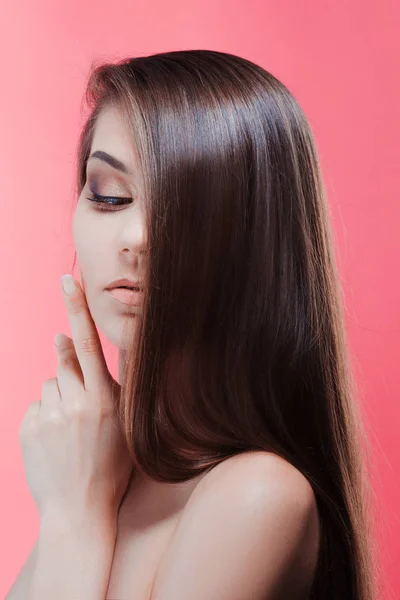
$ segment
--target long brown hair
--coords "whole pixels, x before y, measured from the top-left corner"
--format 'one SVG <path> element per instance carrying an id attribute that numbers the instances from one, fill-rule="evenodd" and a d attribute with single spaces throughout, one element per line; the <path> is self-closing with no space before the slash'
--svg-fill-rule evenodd
<path id="1" fill-rule="evenodd" d="M 231 54 L 207 50 L 185 50 L 121 60 L 115 64 L 92 64 L 84 100 L 91 109 L 79 139 L 77 193 L 83 189 L 96 119 L 105 106 L 115 107 L 124 119 L 138 157 L 143 180 L 149 245 L 143 314 L 129 348 L 121 387 L 120 417 L 134 463 L 150 477 L 161 482 L 182 482 L 209 470 L 228 457 L 245 451 L 262 450 L 276 453 L 300 470 L 312 485 L 317 499 L 321 528 L 319 560 L 310 597 L 327 600 L 375 600 L 369 482 L 364 451 L 368 448 L 347 345 L 342 293 L 335 257 L 328 206 L 313 134 L 302 109 L 286 86 L 270 73 L 246 59 Z"/>

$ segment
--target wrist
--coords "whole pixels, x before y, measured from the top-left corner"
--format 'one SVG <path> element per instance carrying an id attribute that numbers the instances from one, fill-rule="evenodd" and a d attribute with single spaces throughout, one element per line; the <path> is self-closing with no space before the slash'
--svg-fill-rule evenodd
<path id="1" fill-rule="evenodd" d="M 54 507 L 45 511 L 40 520 L 40 536 L 62 536 L 76 532 L 82 537 L 87 533 L 89 537 L 98 540 L 104 539 L 108 541 L 113 538 L 115 539 L 117 531 L 117 515 L 111 512 L 90 510 L 82 511 L 72 511 L 60 510 Z"/>
<path id="2" fill-rule="evenodd" d="M 29 600 L 46 600 L 56 598 L 63 600 L 79 599 L 94 600 L 105 598 L 110 574 L 117 535 L 117 520 L 104 513 L 94 512 L 78 512 L 74 513 L 53 509 L 41 517 L 35 570 L 30 591 Z"/>

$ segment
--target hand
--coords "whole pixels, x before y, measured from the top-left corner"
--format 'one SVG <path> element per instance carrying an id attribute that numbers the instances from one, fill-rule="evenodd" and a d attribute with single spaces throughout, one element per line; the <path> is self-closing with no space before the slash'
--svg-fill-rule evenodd
<path id="1" fill-rule="evenodd" d="M 132 462 L 129 456 L 128 448 L 117 419 L 116 406 L 121 387 L 112 377 L 107 367 L 98 333 L 89 311 L 84 292 L 79 282 L 75 281 L 75 290 L 69 295 L 64 293 L 73 339 L 62 336 L 61 344 L 57 349 L 58 362 L 57 377 L 46 380 L 43 386 L 41 402 L 32 402 L 25 414 L 19 429 L 19 437 L 23 454 L 26 479 L 41 517 L 50 512 L 73 517 L 95 512 L 116 518 L 122 498 L 127 488 L 132 470 Z"/>

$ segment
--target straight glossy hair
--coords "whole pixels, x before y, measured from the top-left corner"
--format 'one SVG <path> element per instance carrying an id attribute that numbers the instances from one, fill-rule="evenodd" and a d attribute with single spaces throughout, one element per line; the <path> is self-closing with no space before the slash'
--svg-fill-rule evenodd
<path id="1" fill-rule="evenodd" d="M 342 293 L 334 251 L 327 200 L 312 132 L 304 113 L 288 88 L 269 72 L 246 59 L 231 54 L 207 50 L 185 50 L 120 60 L 116 63 L 92 64 L 84 99 L 90 110 L 78 143 L 77 192 L 79 196 L 86 182 L 86 167 L 98 115 L 105 107 L 115 107 L 123 118 L 141 169 L 149 246 L 144 283 L 145 297 L 142 314 L 130 342 L 122 381 L 119 415 L 135 466 L 159 482 L 183 482 L 209 470 L 233 454 L 261 450 L 278 454 L 300 470 L 313 487 L 319 510 L 321 537 L 318 566 L 309 598 L 321 600 L 375 600 L 375 584 L 370 480 L 366 466 L 369 452 L 347 345 Z"/>

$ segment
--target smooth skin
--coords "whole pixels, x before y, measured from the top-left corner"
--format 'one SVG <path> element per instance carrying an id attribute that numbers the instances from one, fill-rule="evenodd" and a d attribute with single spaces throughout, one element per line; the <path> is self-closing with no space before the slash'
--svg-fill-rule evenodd
<path id="1" fill-rule="evenodd" d="M 271 453 L 256 451 L 229 458 L 212 470 L 198 485 L 190 498 L 171 543 L 158 569 L 150 600 L 305 600 L 308 596 L 317 560 L 319 523 L 314 493 L 306 478 L 286 461 Z"/>
<path id="2" fill-rule="evenodd" d="M 92 475 L 104 468 L 109 477 L 113 458 L 104 456 L 103 433 L 108 427 L 100 428 L 99 414 L 119 384 L 107 373 L 94 323 L 119 350 L 119 383 L 121 378 L 126 346 L 122 334 L 128 318 L 133 328 L 140 313 L 132 315 L 108 297 L 104 289 L 113 279 L 127 275 L 140 278 L 144 267 L 146 240 L 140 171 L 122 122 L 115 111 L 109 109 L 99 116 L 91 150 L 103 150 L 127 164 L 131 175 L 123 174 L 97 158 L 88 159 L 87 182 L 80 196 L 74 217 L 73 230 L 82 281 L 73 310 L 65 296 L 73 338 L 64 354 L 65 366 L 57 369 L 63 382 L 58 396 L 56 377 L 43 386 L 44 405 L 60 414 L 66 389 L 71 405 L 88 398 L 77 373 L 80 369 L 92 381 L 91 410 L 85 405 L 84 420 L 79 420 L 80 409 L 66 418 L 44 419 L 41 427 L 36 428 L 36 440 L 27 443 L 38 444 L 38 433 L 43 434 L 43 449 L 47 444 L 53 451 L 38 453 L 39 469 L 29 462 L 30 450 L 26 449 L 28 478 L 41 515 L 40 536 L 6 600 L 26 600 L 33 577 L 39 599 L 48 597 L 105 600 L 115 544 L 115 511 L 130 465 L 120 473 L 120 489 L 114 496 L 106 482 L 96 479 L 95 487 L 104 484 L 104 502 L 96 503 L 89 484 Z M 229 600 L 303 600 L 311 583 L 316 563 L 319 530 L 316 502 L 311 486 L 302 474 L 278 456 L 265 452 L 247 452 L 227 459 L 193 484 L 177 512 L 178 523 L 155 573 L 151 595 L 138 597 L 135 587 L 128 595 L 118 595 L 118 600 Z M 155 507 L 152 519 L 158 521 L 159 499 L 187 489 L 179 484 L 170 487 L 150 480 L 144 480 L 123 497 L 124 525 L 137 508 L 135 495 L 139 490 L 143 503 Z M 87 198 L 95 181 L 100 195 L 130 197 L 134 200 L 113 213 L 99 212 Z M 69 465 L 72 471 L 69 482 L 75 492 L 68 503 L 64 494 L 67 487 L 64 469 Z M 79 445 L 83 438 L 72 434 L 87 427 L 91 433 L 91 445 Z M 75 461 L 65 462 L 75 454 L 86 468 L 75 473 Z M 69 454 L 59 453 L 69 443 Z M 32 418 L 39 409 L 30 408 Z M 77 349 L 75 360 L 71 346 Z M 118 449 L 118 435 L 113 446 Z M 56 479 L 62 468 L 62 479 Z"/>
<path id="3" fill-rule="evenodd" d="M 57 377 L 47 380 L 43 385 L 41 402 L 32 403 L 25 414 L 19 432 L 27 481 L 40 516 L 40 529 L 37 562 L 28 600 L 72 599 L 93 600 L 105 598 L 116 538 L 118 510 L 132 473 L 132 466 L 125 441 L 117 422 L 116 403 L 119 386 L 113 379 L 107 367 L 98 333 L 90 314 L 81 285 L 69 276 L 69 286 L 63 292 L 73 338 L 62 336 L 60 345 L 56 347 L 58 360 Z"/>
<path id="4" fill-rule="evenodd" d="M 106 594 L 116 536 L 117 514 L 131 471 L 121 434 L 113 423 L 114 383 L 107 369 L 96 329 L 89 313 L 82 288 L 78 285 L 76 291 L 65 297 L 73 337 L 57 350 L 59 359 L 58 377 L 45 382 L 41 403 L 32 403 L 22 422 L 20 433 L 27 479 L 41 518 L 38 554 L 29 600 L 71 600 L 104 600 Z M 313 491 L 303 476 L 281 459 L 264 451 L 234 457 L 223 462 L 200 482 L 190 498 L 168 549 L 158 569 L 150 600 L 212 600 L 226 600 L 303 598 L 308 590 L 316 558 L 315 541 L 317 517 Z"/>

